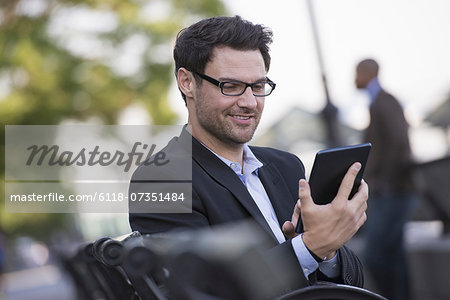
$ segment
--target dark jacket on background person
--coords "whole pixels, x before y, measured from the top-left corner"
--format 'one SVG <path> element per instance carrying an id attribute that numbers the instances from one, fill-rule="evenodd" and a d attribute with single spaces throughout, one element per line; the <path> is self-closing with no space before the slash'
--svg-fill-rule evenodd
<path id="1" fill-rule="evenodd" d="M 372 148 L 365 174 L 365 178 L 371 189 L 371 194 L 382 196 L 415 191 L 415 185 L 410 145 L 408 134 L 408 124 L 405 118 L 402 107 L 395 97 L 383 90 L 381 90 L 373 101 L 370 107 L 370 124 L 366 131 L 365 140 L 372 143 Z"/>

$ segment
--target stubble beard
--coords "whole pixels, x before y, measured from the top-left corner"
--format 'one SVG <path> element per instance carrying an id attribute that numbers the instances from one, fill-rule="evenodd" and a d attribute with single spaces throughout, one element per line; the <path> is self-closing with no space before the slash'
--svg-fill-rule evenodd
<path id="1" fill-rule="evenodd" d="M 216 115 L 205 109 L 205 104 L 202 98 L 201 101 L 197 101 L 195 106 L 197 117 L 199 123 L 205 131 L 223 143 L 234 146 L 245 144 L 252 139 L 260 120 L 260 113 L 255 110 L 243 109 L 239 111 L 235 111 L 231 108 L 224 111 L 220 117 L 225 117 L 223 118 L 217 118 Z M 246 125 L 232 124 L 227 116 L 231 114 L 239 114 L 237 113 L 247 114 L 252 113 L 254 116 L 254 122 L 250 125 Z"/>

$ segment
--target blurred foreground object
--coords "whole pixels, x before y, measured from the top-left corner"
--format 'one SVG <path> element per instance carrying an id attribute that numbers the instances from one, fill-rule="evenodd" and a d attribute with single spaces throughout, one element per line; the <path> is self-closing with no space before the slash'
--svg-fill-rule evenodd
<path id="1" fill-rule="evenodd" d="M 272 256 L 270 252 L 270 239 L 264 231 L 252 222 L 242 222 L 229 225 L 194 231 L 176 231 L 168 233 L 142 236 L 136 232 L 129 235 L 122 240 L 103 237 L 94 242 L 83 246 L 77 254 L 66 261 L 67 269 L 77 283 L 80 297 L 84 299 L 160 299 L 190 299 L 194 300 L 213 299 L 274 299 L 282 295 L 281 299 L 329 299 L 331 294 L 333 299 L 385 299 L 380 296 L 365 290 L 342 285 L 321 282 L 316 286 L 291 292 L 284 290 L 285 282 L 290 280 L 290 271 L 294 272 L 298 266 L 291 266 L 283 263 L 283 257 Z M 355 298 L 362 295 L 364 298 Z"/>

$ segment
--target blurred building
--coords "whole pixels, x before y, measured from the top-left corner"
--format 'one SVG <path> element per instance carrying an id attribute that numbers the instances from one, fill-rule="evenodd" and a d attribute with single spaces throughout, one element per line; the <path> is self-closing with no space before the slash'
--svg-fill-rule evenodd
<path id="1" fill-rule="evenodd" d="M 446 101 L 445 101 L 437 107 L 425 118 L 425 122 L 427 122 L 435 126 L 439 127 L 446 133 L 447 151 L 450 155 L 450 94 L 449 96 Z"/>

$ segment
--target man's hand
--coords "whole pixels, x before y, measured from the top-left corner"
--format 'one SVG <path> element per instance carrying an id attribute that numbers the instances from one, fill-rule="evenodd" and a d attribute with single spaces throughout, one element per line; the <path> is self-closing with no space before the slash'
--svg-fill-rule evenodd
<path id="1" fill-rule="evenodd" d="M 299 221 L 299 217 L 301 208 L 301 203 L 299 199 L 294 207 L 294 211 L 292 216 L 291 221 L 285 221 L 282 227 L 282 230 L 286 238 L 289 239 L 293 238 L 298 235 L 299 235 L 296 231 L 297 222 Z"/>
<path id="2" fill-rule="evenodd" d="M 355 178 L 361 167 L 361 163 L 355 163 L 348 170 L 341 184 L 337 195 L 332 202 L 326 205 L 316 205 L 311 196 L 309 184 L 303 179 L 299 181 L 299 200 L 295 207 L 293 216 L 291 222 L 288 221 L 283 224 L 283 231 L 288 238 L 296 236 L 295 229 L 298 219 L 299 214 L 301 214 L 304 231 L 302 238 L 307 248 L 321 258 L 330 258 L 334 256 L 336 251 L 350 239 L 364 223 L 367 218 L 366 214 L 368 194 L 368 186 L 363 180 L 358 190 L 352 199 L 348 200 Z"/>

